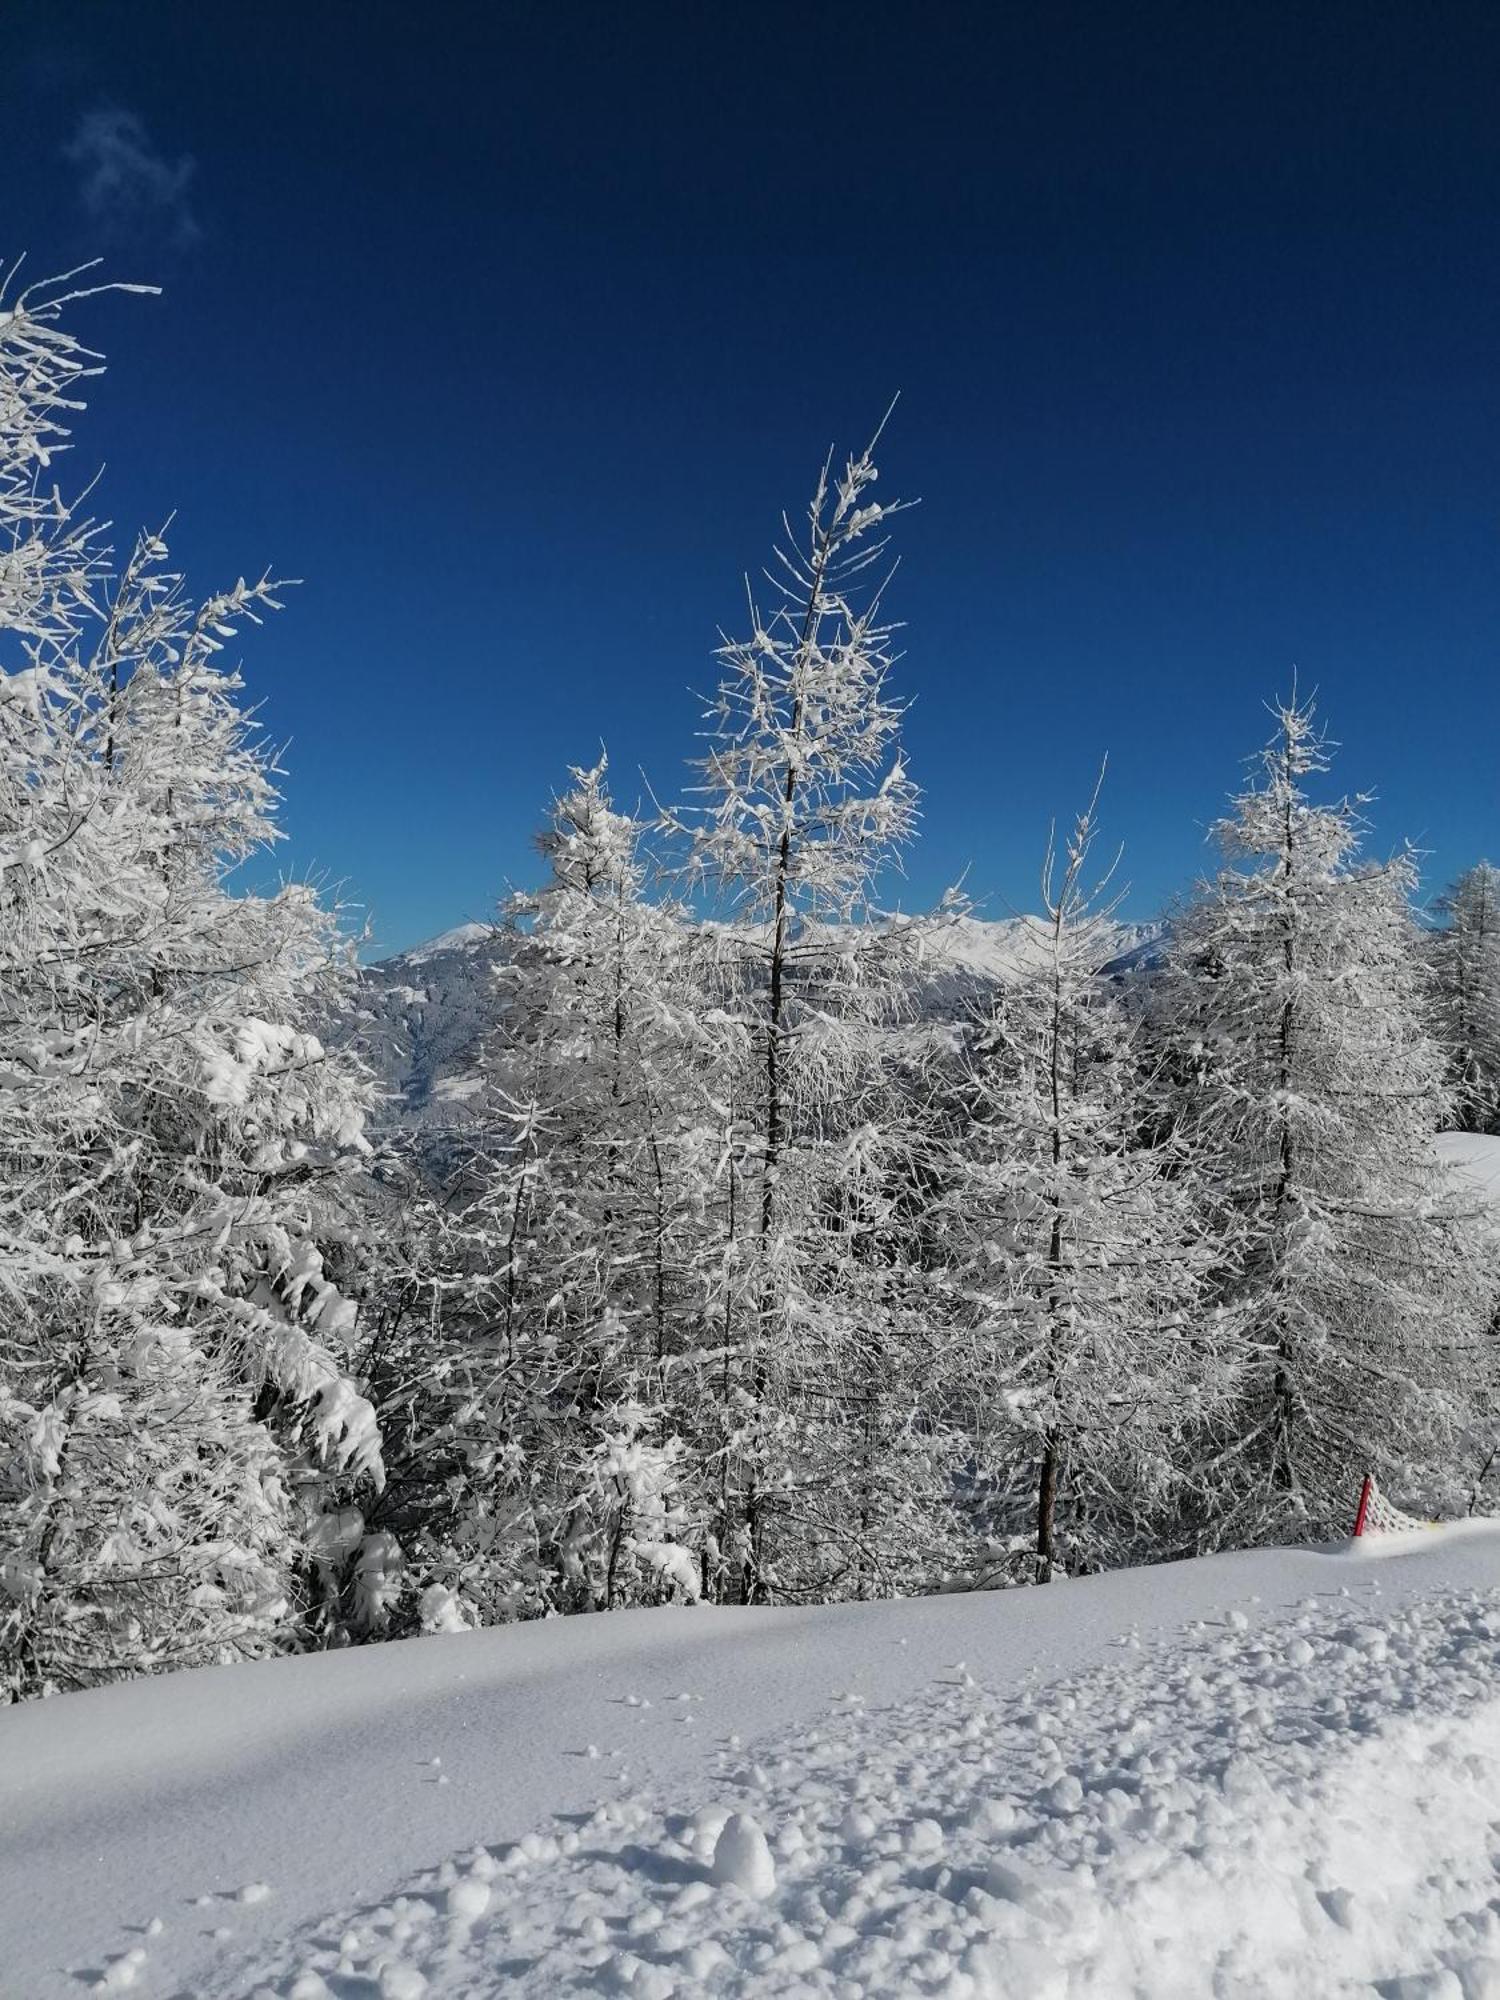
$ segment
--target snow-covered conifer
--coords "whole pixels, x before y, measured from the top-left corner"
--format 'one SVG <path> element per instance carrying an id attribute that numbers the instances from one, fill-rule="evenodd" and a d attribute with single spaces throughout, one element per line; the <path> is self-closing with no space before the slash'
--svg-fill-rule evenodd
<path id="1" fill-rule="evenodd" d="M 1008 1556 L 1001 1569 L 1047 1581 L 1056 1569 L 1091 1568 L 1149 1553 L 1182 1476 L 1180 1443 L 1189 1409 L 1201 1415 L 1223 1401 L 1232 1368 L 1222 1331 L 1201 1303 L 1209 1259 L 1171 1140 L 1144 1144 L 1141 1128 L 1146 1082 L 1139 1038 L 1103 971 L 1118 948 L 1108 871 L 1097 886 L 1087 880 L 1096 827 L 1096 800 L 1075 824 L 1060 862 L 1050 841 L 1041 883 L 1044 918 L 1034 919 L 1020 979 L 1000 992 L 971 1045 L 959 1096 L 962 1113 L 947 1209 L 953 1282 L 968 1301 L 971 1329 L 965 1401 L 983 1475 L 995 1484 L 994 1523 Z"/>
<path id="2" fill-rule="evenodd" d="M 498 969 L 501 1020 L 485 1062 L 486 1095 L 475 1107 L 474 1152 L 430 1228 L 423 1266 L 434 1335 L 420 1316 L 410 1324 L 432 1379 L 409 1426 L 410 1465 L 399 1452 L 391 1504 L 398 1509 L 425 1491 L 410 1549 L 414 1578 L 440 1584 L 481 1623 L 553 1609 L 604 1608 L 669 1594 L 701 1569 L 701 1508 L 692 1503 L 691 1456 L 676 1428 L 695 1364 L 703 1290 L 695 1254 L 702 1211 L 704 1087 L 694 1068 L 697 1032 L 685 987 L 683 926 L 670 903 L 646 895 L 645 825 L 612 805 L 604 760 L 573 771 L 538 841 L 550 872 L 538 893 L 511 899 L 508 948 Z"/>
<path id="3" fill-rule="evenodd" d="M 1431 943 L 1438 1036 L 1448 1054 L 1454 1120 L 1460 1129 L 1483 1132 L 1500 1130 L 1500 870 L 1483 860 L 1462 874 L 1436 903 L 1442 922 Z"/>
<path id="4" fill-rule="evenodd" d="M 344 1369 L 354 1314 L 324 1262 L 343 1235 L 341 1184 L 363 1148 L 364 1084 L 310 1029 L 311 1016 L 335 996 L 347 956 L 332 918 L 306 889 L 231 894 L 228 871 L 276 839 L 274 769 L 221 655 L 238 628 L 276 604 L 273 583 L 239 584 L 195 606 L 156 536 L 143 536 L 117 580 L 95 535 L 44 476 L 89 362 L 58 318 L 66 297 L 23 293 L 0 321 L 0 1293 L 0 1685 L 14 1696 L 295 1643 L 309 1607 L 318 1519 L 382 1476 L 375 1414 Z"/>
<path id="5" fill-rule="evenodd" d="M 1416 871 L 1407 855 L 1375 867 L 1359 861 L 1363 800 L 1313 803 L 1306 786 L 1329 767 L 1310 703 L 1278 704 L 1276 734 L 1261 758 L 1261 770 L 1216 831 L 1228 862 L 1176 926 L 1167 996 L 1179 1052 L 1176 1118 L 1196 1161 L 1194 1177 L 1221 1243 L 1222 1293 L 1239 1314 L 1244 1346 L 1241 1393 L 1226 1424 L 1208 1426 L 1200 1451 L 1200 1534 L 1218 1542 L 1345 1532 L 1361 1475 L 1370 1469 L 1397 1495 L 1434 1499 L 1463 1485 L 1453 1446 L 1490 1386 L 1480 1333 L 1485 1315 L 1472 1220 L 1436 1165 L 1431 1141 L 1448 1108 L 1442 1051 L 1426 1028 L 1424 978 L 1410 906 Z"/>
<path id="6" fill-rule="evenodd" d="M 914 833 L 918 799 L 899 749 L 901 708 L 888 691 L 893 632 L 881 609 L 882 526 L 895 509 L 874 499 L 874 443 L 836 475 L 824 465 L 801 537 L 789 525 L 770 580 L 775 607 L 764 616 L 752 598 L 749 637 L 725 643 L 695 807 L 682 820 L 691 837 L 690 879 L 707 889 L 717 922 L 723 1010 L 738 1031 L 722 1042 L 717 1355 L 708 1379 L 718 1435 L 714 1589 L 745 1600 L 908 1587 L 923 1569 L 931 1536 L 867 1534 L 872 1508 L 887 1509 L 891 1490 L 919 1491 L 930 1510 L 947 1505 L 912 1395 L 915 1369 L 895 1362 L 904 1319 L 894 1308 L 905 1248 L 883 1222 L 906 1170 L 892 1116 L 890 1027 L 906 994 L 904 929 L 878 921 L 876 883 Z"/>

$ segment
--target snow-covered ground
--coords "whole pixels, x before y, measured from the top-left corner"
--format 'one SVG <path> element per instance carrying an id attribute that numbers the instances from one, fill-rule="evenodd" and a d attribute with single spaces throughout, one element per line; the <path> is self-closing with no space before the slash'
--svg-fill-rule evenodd
<path id="1" fill-rule="evenodd" d="M 1390 2000 L 1500 1996 L 1500 1528 L 1478 1526 L 1389 1539 L 1380 1554 L 1261 1551 L 1019 1592 L 806 1611 L 665 1610 L 578 1619 L 148 1680 L 0 1712 L 0 1988 L 10 2000 L 126 1989 L 158 1997 L 637 1994 L 1258 1995 L 1378 1992 Z"/>
<path id="2" fill-rule="evenodd" d="M 1482 1134 L 1451 1132 L 1440 1134 L 1435 1144 L 1440 1158 L 1452 1169 L 1461 1181 L 1474 1189 L 1481 1200 L 1500 1218 L 1500 1138 Z"/>

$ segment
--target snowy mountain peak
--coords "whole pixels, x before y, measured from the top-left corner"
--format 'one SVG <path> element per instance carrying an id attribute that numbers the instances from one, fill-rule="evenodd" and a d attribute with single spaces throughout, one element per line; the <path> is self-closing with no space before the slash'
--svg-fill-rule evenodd
<path id="1" fill-rule="evenodd" d="M 423 963 L 446 952 L 471 950 L 493 936 L 496 928 L 488 923 L 468 921 L 444 931 L 404 953 L 394 957 L 408 963 Z"/>

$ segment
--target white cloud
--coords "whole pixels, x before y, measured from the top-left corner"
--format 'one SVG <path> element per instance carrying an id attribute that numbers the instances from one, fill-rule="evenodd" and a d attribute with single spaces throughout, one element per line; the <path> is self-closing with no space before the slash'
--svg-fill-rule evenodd
<path id="1" fill-rule="evenodd" d="M 172 162 L 154 147 L 142 120 L 134 113 L 120 108 L 102 108 L 84 114 L 64 155 L 79 171 L 79 197 L 88 215 L 116 239 L 166 238 L 174 247 L 186 248 L 199 239 L 202 232 L 190 206 L 189 190 L 197 165 L 189 155 Z"/>

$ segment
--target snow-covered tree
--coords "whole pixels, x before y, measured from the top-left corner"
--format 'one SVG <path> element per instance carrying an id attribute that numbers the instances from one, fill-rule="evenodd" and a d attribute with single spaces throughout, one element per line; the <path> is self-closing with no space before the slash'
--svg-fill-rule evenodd
<path id="1" fill-rule="evenodd" d="M 719 1345 L 710 1378 L 719 1499 L 714 1535 L 714 1590 L 743 1601 L 908 1586 L 922 1573 L 931 1537 L 870 1536 L 871 1510 L 908 1485 L 932 1511 L 947 1505 L 912 1395 L 914 1369 L 897 1363 L 902 1235 L 884 1224 L 907 1174 L 889 1086 L 892 1024 L 906 994 L 904 928 L 879 921 L 875 889 L 914 831 L 918 799 L 899 750 L 901 708 L 888 691 L 893 636 L 881 609 L 882 528 L 895 506 L 875 501 L 873 444 L 836 474 L 823 467 L 800 538 L 789 525 L 770 580 L 775 607 L 764 615 L 752 598 L 749 637 L 725 643 L 695 807 L 681 821 L 691 838 L 690 880 L 708 895 L 720 957 L 722 1010 L 737 1032 L 724 1038 L 718 1091 L 724 1141 L 717 1189 Z"/>
<path id="2" fill-rule="evenodd" d="M 312 1033 L 310 1017 L 333 1001 L 348 964 L 334 919 L 306 889 L 233 893 L 229 872 L 276 839 L 274 764 L 238 701 L 242 683 L 221 657 L 237 628 L 277 602 L 268 578 L 192 604 L 158 536 L 143 536 L 117 580 L 97 535 L 45 475 L 92 362 L 59 320 L 66 295 L 21 294 L 0 317 L 0 1452 L 0 1687 L 13 1696 L 294 1644 L 313 1606 L 320 1521 L 381 1480 L 380 1441 L 372 1408 L 344 1370 L 354 1313 L 324 1263 L 346 1238 L 343 1185 L 363 1149 L 364 1083 Z"/>
<path id="3" fill-rule="evenodd" d="M 1463 873 L 1436 903 L 1441 926 L 1431 941 L 1437 1033 L 1448 1055 L 1454 1119 L 1459 1129 L 1482 1132 L 1500 1130 L 1500 870 L 1483 861 Z"/>
<path id="4" fill-rule="evenodd" d="M 1223 1293 L 1243 1319 L 1243 1388 L 1227 1424 L 1209 1426 L 1201 1448 L 1201 1535 L 1220 1542 L 1347 1532 L 1352 1497 L 1367 1469 L 1397 1494 L 1443 1499 L 1464 1484 L 1453 1446 L 1489 1389 L 1482 1273 L 1475 1267 L 1473 1221 L 1435 1163 L 1431 1141 L 1448 1108 L 1442 1051 L 1426 1028 L 1423 970 L 1409 902 L 1416 874 L 1406 855 L 1376 867 L 1359 862 L 1362 800 L 1314 804 L 1305 787 L 1329 767 L 1310 704 L 1279 704 L 1276 734 L 1253 781 L 1217 830 L 1228 863 L 1177 925 L 1167 991 L 1182 1083 L 1174 1113 L 1198 1163 L 1194 1179 L 1221 1242 Z"/>
<path id="5" fill-rule="evenodd" d="M 927 1066 L 919 1048 L 905 1064 L 892 1063 L 887 1087 L 859 1105 L 863 1114 L 828 1151 L 829 1180 L 814 1227 L 808 1231 L 799 1276 L 802 1312 L 812 1319 L 818 1339 L 794 1383 L 802 1463 L 793 1465 L 779 1568 L 784 1591 L 815 1600 L 884 1598 L 935 1587 L 964 1570 L 973 1534 L 956 1501 L 960 1473 L 970 1454 L 968 1440 L 953 1422 L 951 1294 L 935 1261 L 929 1203 L 938 1151 Z"/>
<path id="6" fill-rule="evenodd" d="M 570 1311 L 575 1324 L 611 1329 L 605 1345 L 618 1351 L 591 1362 L 593 1404 L 640 1403 L 643 1373 L 660 1372 L 686 1343 L 682 1314 L 695 1311 L 696 1285 L 686 1284 L 681 1229 L 699 1212 L 696 1196 L 688 1202 L 679 1163 L 706 1103 L 693 1071 L 701 1038 L 692 1003 L 691 941 L 675 904 L 648 891 L 647 825 L 613 808 L 603 759 L 591 769 L 575 769 L 539 842 L 552 876 L 536 900 L 520 898 L 512 909 L 530 928 L 514 959 L 511 1041 L 537 1050 L 545 1072 L 547 1109 L 556 1130 L 550 1153 L 567 1180 Z"/>
<path id="7" fill-rule="evenodd" d="M 1209 1256 L 1172 1140 L 1144 1144 L 1140 1127 L 1148 1083 L 1139 1037 L 1103 971 L 1118 949 L 1108 872 L 1096 886 L 1088 880 L 1097 795 L 1058 856 L 1050 841 L 1042 877 L 1043 917 L 1031 921 L 1021 977 L 999 994 L 972 1042 L 959 1095 L 962 1115 L 946 1209 L 948 1255 L 972 1320 L 965 1397 L 979 1465 L 996 1490 L 992 1508 L 1008 1574 L 1049 1580 L 1055 1569 L 1094 1568 L 1149 1553 L 1184 1474 L 1181 1443 L 1189 1411 L 1200 1420 L 1224 1401 L 1235 1368 L 1227 1325 L 1203 1307 Z"/>
<path id="8" fill-rule="evenodd" d="M 501 1013 L 475 1115 L 474 1150 L 441 1210 L 430 1208 L 417 1290 L 424 1298 L 396 1373 L 426 1372 L 395 1468 L 390 1510 L 416 1519 L 402 1531 L 414 1580 L 440 1586 L 481 1623 L 553 1609 L 602 1608 L 669 1595 L 701 1573 L 702 1514 L 689 1477 L 694 1460 L 677 1428 L 696 1364 L 704 1289 L 697 1270 L 705 1092 L 694 1066 L 701 1040 L 689 996 L 684 926 L 669 902 L 647 896 L 646 826 L 612 806 L 604 760 L 573 772 L 538 841 L 550 871 L 541 889 L 508 905 L 509 947 L 498 967 Z"/>

